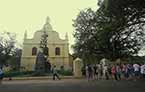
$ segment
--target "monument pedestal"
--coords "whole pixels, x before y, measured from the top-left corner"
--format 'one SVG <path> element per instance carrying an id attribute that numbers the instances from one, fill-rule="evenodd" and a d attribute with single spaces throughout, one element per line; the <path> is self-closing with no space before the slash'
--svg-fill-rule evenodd
<path id="1" fill-rule="evenodd" d="M 81 78 L 82 76 L 82 70 L 81 72 L 82 66 L 82 60 L 78 58 L 74 60 L 73 65 L 73 73 L 75 78 Z"/>
<path id="2" fill-rule="evenodd" d="M 38 52 L 36 59 L 35 71 L 39 73 L 44 73 L 45 71 L 45 62 L 46 60 L 43 53 L 42 52 Z"/>

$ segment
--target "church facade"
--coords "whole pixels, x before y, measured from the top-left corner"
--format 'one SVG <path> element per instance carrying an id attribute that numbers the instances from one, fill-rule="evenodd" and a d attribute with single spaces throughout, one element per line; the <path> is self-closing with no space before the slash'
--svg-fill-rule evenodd
<path id="1" fill-rule="evenodd" d="M 21 61 L 21 67 L 25 68 L 27 70 L 33 70 L 35 69 L 36 59 L 37 54 L 39 51 L 40 46 L 40 42 L 42 35 L 44 31 L 48 34 L 48 39 L 46 40 L 48 40 L 47 44 L 48 50 L 48 59 L 50 63 L 53 67 L 54 64 L 57 68 L 64 67 L 64 69 L 71 69 L 72 67 L 72 61 L 70 60 L 69 49 L 68 37 L 66 33 L 65 38 L 66 39 L 61 39 L 59 36 L 58 32 L 54 31 L 52 28 L 51 24 L 49 22 L 49 18 L 47 18 L 45 23 L 42 29 L 35 32 L 32 39 L 28 39 L 27 36 L 27 32 L 25 32 L 24 37 L 23 47 Z"/>

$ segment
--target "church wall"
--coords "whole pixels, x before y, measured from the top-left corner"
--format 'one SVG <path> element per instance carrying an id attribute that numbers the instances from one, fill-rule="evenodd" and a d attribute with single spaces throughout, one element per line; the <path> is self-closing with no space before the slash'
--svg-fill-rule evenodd
<path id="1" fill-rule="evenodd" d="M 35 56 L 33 57 L 22 57 L 21 62 L 21 67 L 24 67 L 25 70 L 30 71 L 34 70 L 35 66 L 36 57 Z"/>
<path id="2" fill-rule="evenodd" d="M 68 58 L 69 59 L 68 57 L 57 57 L 55 58 L 50 58 L 50 62 L 52 65 L 52 66 L 56 65 L 56 66 L 59 70 L 61 66 L 63 66 L 65 70 L 66 69 L 70 69 Z"/>
<path id="3" fill-rule="evenodd" d="M 49 56 L 50 60 L 50 63 L 51 61 L 52 65 L 56 65 L 58 69 L 59 68 L 61 68 L 59 67 L 64 66 L 65 69 L 69 69 L 70 68 L 69 63 L 68 50 L 65 45 L 66 44 L 51 44 L 53 45 L 48 45 L 48 46 L 50 49 L 51 55 Z M 61 51 L 60 55 L 57 55 L 56 57 L 55 52 L 55 48 L 58 47 L 60 48 L 60 53 Z"/>
<path id="4" fill-rule="evenodd" d="M 32 48 L 34 47 L 38 48 L 37 49 L 38 52 L 39 45 L 28 44 L 24 44 L 23 49 L 22 56 L 32 56 Z"/>
<path id="5" fill-rule="evenodd" d="M 69 55 L 65 54 L 65 50 L 67 50 L 66 47 L 65 49 L 63 44 L 51 44 L 53 45 L 48 45 L 49 50 L 50 54 L 49 56 L 52 57 L 69 57 L 67 56 Z M 55 55 L 55 48 L 58 47 L 60 48 L 60 55 Z"/>
<path id="6" fill-rule="evenodd" d="M 23 48 L 21 60 L 21 65 L 23 68 L 24 66 L 26 70 L 31 70 L 29 71 L 34 70 L 35 63 L 36 59 L 36 56 L 32 56 L 32 48 L 34 47 L 38 48 L 40 46 L 36 44 L 32 45 L 33 44 L 26 44 L 26 42 L 23 46 Z M 37 50 L 38 52 L 38 49 Z"/>
<path id="7" fill-rule="evenodd" d="M 54 44 L 49 44 L 48 42 L 49 54 L 49 59 L 52 64 L 52 65 L 56 65 L 58 69 L 59 68 L 62 66 L 64 66 L 65 69 L 70 69 L 70 67 L 71 67 L 69 63 L 68 48 L 67 49 L 68 44 L 58 44 L 60 43 Z M 37 47 L 37 54 L 38 52 L 39 44 L 31 45 L 33 44 L 24 44 L 23 48 L 24 50 L 22 54 L 22 58 L 21 63 L 22 61 L 21 65 L 24 66 L 28 66 L 26 67 L 28 71 L 29 70 L 32 70 L 35 64 L 36 59 L 35 56 L 32 56 L 32 49 L 33 47 Z M 58 47 L 60 48 L 60 55 L 55 55 L 55 48 Z"/>

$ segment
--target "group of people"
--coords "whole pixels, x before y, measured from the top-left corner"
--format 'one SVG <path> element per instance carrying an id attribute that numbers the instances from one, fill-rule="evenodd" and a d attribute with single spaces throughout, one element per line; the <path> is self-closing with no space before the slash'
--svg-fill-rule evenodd
<path id="1" fill-rule="evenodd" d="M 105 63 L 105 65 L 99 64 L 92 65 L 90 64 L 86 65 L 83 69 L 82 67 L 82 74 L 89 80 L 96 79 L 98 80 L 103 79 L 110 80 L 108 79 L 120 80 L 124 80 L 122 79 L 128 80 L 132 79 L 134 80 L 141 79 L 145 79 L 145 64 L 141 63 L 143 64 L 136 63 L 134 64 L 110 64 L 106 65 Z"/>
<path id="2" fill-rule="evenodd" d="M 126 79 L 124 80 L 135 79 L 133 80 L 141 79 L 145 79 L 145 65 L 144 63 L 140 64 L 138 63 L 134 63 L 136 64 L 94 64 L 96 65 L 89 64 L 82 68 L 82 74 L 89 80 L 98 79 L 96 80 L 105 79 L 107 80 L 112 79 L 117 80 L 121 80 Z M 55 78 L 58 78 L 60 80 L 59 74 L 58 74 L 56 66 L 55 65 L 52 69 L 53 76 L 53 80 L 55 80 Z M 4 74 L 2 70 L 2 68 L 0 68 L 0 84 L 1 84 Z"/>

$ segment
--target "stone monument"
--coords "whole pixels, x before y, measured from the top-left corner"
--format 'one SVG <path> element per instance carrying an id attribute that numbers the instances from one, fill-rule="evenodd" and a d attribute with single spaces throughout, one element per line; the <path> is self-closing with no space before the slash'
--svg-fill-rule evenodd
<path id="1" fill-rule="evenodd" d="M 45 72 L 45 64 L 46 60 L 45 56 L 42 51 L 43 50 L 39 50 L 38 55 L 37 53 L 36 60 L 35 71 L 38 72 Z"/>
<path id="2" fill-rule="evenodd" d="M 73 62 L 73 71 L 74 77 L 78 78 L 82 77 L 82 70 L 81 72 L 82 66 L 82 60 L 80 58 L 76 58 Z"/>

